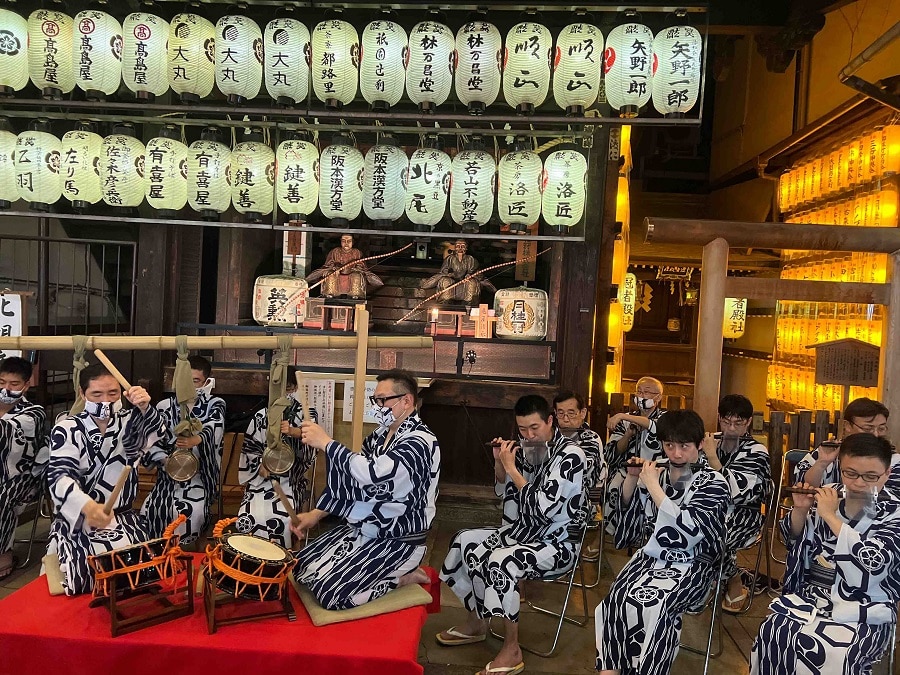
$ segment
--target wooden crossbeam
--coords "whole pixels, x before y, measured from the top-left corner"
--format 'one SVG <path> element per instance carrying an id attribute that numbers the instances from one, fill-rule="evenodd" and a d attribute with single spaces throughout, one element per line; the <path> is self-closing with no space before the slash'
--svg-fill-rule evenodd
<path id="1" fill-rule="evenodd" d="M 728 277 L 725 285 L 727 297 L 744 298 L 755 300 L 773 300 L 869 304 L 889 305 L 890 299 L 890 284 L 782 279 L 763 277 Z"/>

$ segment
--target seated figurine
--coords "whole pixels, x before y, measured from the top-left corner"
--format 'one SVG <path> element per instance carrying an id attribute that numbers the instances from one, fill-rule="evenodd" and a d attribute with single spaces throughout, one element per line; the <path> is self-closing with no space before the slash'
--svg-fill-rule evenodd
<path id="1" fill-rule="evenodd" d="M 362 257 L 361 251 L 353 246 L 354 242 L 352 235 L 342 235 L 340 247 L 335 247 L 329 252 L 324 265 L 310 274 L 306 279 L 310 284 L 322 279 L 322 285 L 321 296 L 328 298 L 346 296 L 350 298 L 359 299 L 365 298 L 369 287 L 374 290 L 383 286 L 383 281 L 376 275 L 368 270 L 364 262 L 358 262 Z"/>
<path id="2" fill-rule="evenodd" d="M 478 305 L 482 285 L 492 291 L 497 290 L 490 282 L 482 278 L 480 274 L 475 274 L 478 269 L 478 261 L 472 256 L 467 254 L 467 243 L 463 240 L 456 240 L 454 247 L 454 251 L 445 258 L 439 273 L 425 280 L 421 287 L 425 289 L 435 288 L 442 294 L 437 298 L 440 303 L 461 302 L 468 306 Z"/>

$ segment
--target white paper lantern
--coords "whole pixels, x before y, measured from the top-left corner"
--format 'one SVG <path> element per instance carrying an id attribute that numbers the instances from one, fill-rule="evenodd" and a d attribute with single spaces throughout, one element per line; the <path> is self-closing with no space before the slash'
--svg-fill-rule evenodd
<path id="1" fill-rule="evenodd" d="M 319 206 L 323 215 L 331 220 L 333 225 L 344 226 L 359 216 L 362 205 L 362 193 L 364 170 L 364 160 L 360 151 L 342 139 L 336 139 L 335 143 L 329 146 L 321 153 L 320 166 Z"/>
<path id="2" fill-rule="evenodd" d="M 310 67 L 310 32 L 302 22 L 289 18 L 278 18 L 269 22 L 265 28 L 264 51 L 265 65 L 264 76 L 267 93 L 280 105 L 292 106 L 307 99 L 309 89 Z"/>
<path id="3" fill-rule="evenodd" d="M 741 337 L 744 333 L 746 320 L 747 302 L 747 298 L 726 298 L 723 317 L 723 337 L 727 339 L 735 339 Z"/>
<path id="4" fill-rule="evenodd" d="M 16 141 L 15 164 L 15 182 L 19 198 L 29 202 L 32 209 L 46 212 L 61 196 L 62 181 L 60 173 L 61 147 L 60 140 L 48 132 L 40 130 L 31 130 L 19 134 Z"/>
<path id="5" fill-rule="evenodd" d="M 151 101 L 167 92 L 169 85 L 166 73 L 168 56 L 167 49 L 170 28 L 168 22 L 156 15 L 144 12 L 129 14 L 123 22 L 123 45 L 122 78 L 127 88 L 134 93 L 138 99 Z"/>
<path id="6" fill-rule="evenodd" d="M 622 328 L 624 332 L 628 332 L 633 329 L 636 305 L 637 285 L 637 279 L 635 274 L 631 273 L 626 273 L 622 284 L 618 290 L 618 301 L 622 309 Z"/>
<path id="7" fill-rule="evenodd" d="M 405 88 L 406 70 L 409 55 L 407 34 L 399 24 L 391 20 L 381 19 L 369 23 L 363 31 L 361 36 L 360 67 L 359 73 L 361 94 L 374 110 L 385 111 L 400 101 Z"/>
<path id="8" fill-rule="evenodd" d="M 26 19 L 14 12 L 0 7 L 0 95 L 9 95 L 25 87 L 28 81 L 28 23 Z"/>
<path id="9" fill-rule="evenodd" d="M 74 64 L 76 85 L 85 92 L 88 100 L 105 100 L 105 97 L 117 91 L 121 81 L 123 40 L 122 28 L 118 21 L 105 11 L 91 9 L 80 12 L 74 17 L 75 29 L 75 60 Z"/>
<path id="10" fill-rule="evenodd" d="M 497 188 L 498 212 L 501 222 L 509 226 L 511 231 L 516 232 L 524 231 L 539 220 L 541 211 L 541 194 L 543 165 L 539 156 L 535 153 L 528 150 L 516 150 L 505 154 L 501 159 L 498 166 L 498 184 Z"/>
<path id="11" fill-rule="evenodd" d="M 451 158 L 438 148 L 422 148 L 416 150 L 409 159 L 409 177 L 407 182 L 405 211 L 409 220 L 416 226 L 433 228 L 442 220 L 445 214 L 450 187 Z"/>
<path id="12" fill-rule="evenodd" d="M 258 95 L 262 84 L 263 68 L 263 52 L 262 33 L 257 23 L 248 17 L 240 15 L 228 15 L 219 19 L 216 25 L 216 41 L 215 45 L 216 85 L 221 92 L 226 95 L 228 102 L 235 105 L 254 98 Z"/>
<path id="13" fill-rule="evenodd" d="M 652 31 L 645 25 L 637 23 L 627 23 L 615 27 L 608 36 L 604 53 L 605 89 L 607 100 L 612 108 L 618 110 L 621 117 L 632 118 L 637 116 L 640 108 L 648 102 L 652 93 L 653 37 Z"/>
<path id="14" fill-rule="evenodd" d="M 490 154 L 482 150 L 466 150 L 456 154 L 452 161 L 451 172 L 450 208 L 452 220 L 461 227 L 464 232 L 474 232 L 489 221 L 493 211 L 494 194 L 496 175 L 496 163 Z"/>
<path id="15" fill-rule="evenodd" d="M 571 24 L 563 29 L 558 36 L 555 50 L 553 84 L 553 94 L 557 105 L 566 110 L 567 114 L 580 115 L 595 102 L 599 91 L 604 52 L 604 41 L 601 31 L 594 25 L 580 22 Z"/>
<path id="16" fill-rule="evenodd" d="M 359 60 L 359 37 L 356 30 L 351 24 L 339 19 L 329 19 L 319 23 L 312 32 L 311 43 L 311 74 L 314 93 L 319 100 L 325 103 L 327 108 L 338 109 L 352 102 L 357 92 Z"/>
<path id="17" fill-rule="evenodd" d="M 134 135 L 134 129 L 126 125 L 116 126 L 115 133 L 103 139 L 101 159 L 101 173 L 103 200 L 107 205 L 125 208 L 135 208 L 142 203 L 146 190 L 145 167 L 145 146 Z"/>
<path id="18" fill-rule="evenodd" d="M 319 152 L 314 144 L 302 140 L 287 140 L 280 144 L 276 152 L 276 196 L 279 209 L 286 214 L 289 221 L 305 221 L 317 208 L 319 196 Z"/>
<path id="19" fill-rule="evenodd" d="M 14 162 L 17 138 L 15 134 L 7 128 L 0 128 L 0 209 L 9 209 L 19 197 L 17 188 L 16 167 Z"/>
<path id="20" fill-rule="evenodd" d="M 158 136 L 148 142 L 146 148 L 146 170 L 147 174 L 146 197 L 148 205 L 157 210 L 161 217 L 176 217 L 187 201 L 187 146 L 181 142 L 181 131 L 174 127 L 165 127 Z"/>
<path id="21" fill-rule="evenodd" d="M 42 91 L 43 97 L 56 99 L 72 91 L 75 85 L 75 74 L 73 68 L 73 19 L 64 13 L 53 10 L 36 10 L 30 14 L 28 21 L 28 59 L 30 80 Z"/>
<path id="22" fill-rule="evenodd" d="M 260 133 L 245 134 L 245 141 L 236 145 L 231 153 L 232 187 L 232 203 L 238 212 L 245 215 L 247 221 L 253 222 L 261 220 L 262 216 L 270 214 L 273 210 L 274 204 L 275 152 L 268 146 L 261 142 L 262 138 Z"/>
<path id="23" fill-rule="evenodd" d="M 503 90 L 505 101 L 520 114 L 530 114 L 544 102 L 549 90 L 551 70 L 552 37 L 549 30 L 541 24 L 530 22 L 523 22 L 514 26 L 507 35 L 504 55 Z"/>
<path id="24" fill-rule="evenodd" d="M 61 139 L 61 159 L 62 195 L 71 202 L 76 210 L 82 210 L 101 201 L 102 197 L 101 180 L 101 157 L 103 150 L 103 138 L 90 130 L 90 124 L 85 127 L 67 132 Z"/>
<path id="25" fill-rule="evenodd" d="M 684 25 L 666 28 L 659 32 L 653 40 L 653 63 L 652 100 L 657 111 L 668 117 L 681 117 L 696 104 L 700 90 L 701 74 L 702 39 L 698 31 L 692 27 Z"/>
<path id="26" fill-rule="evenodd" d="M 545 221 L 562 233 L 581 221 L 584 213 L 586 190 L 587 163 L 585 157 L 577 150 L 559 150 L 551 154 L 544 163 L 544 186 L 542 196 L 542 214 Z"/>
<path id="27" fill-rule="evenodd" d="M 453 83 L 453 76 L 455 64 L 455 37 L 449 27 L 437 21 L 424 21 L 415 25 L 410 33 L 409 46 L 409 63 L 406 75 L 406 89 L 408 97 L 424 112 L 432 111 L 437 106 L 445 102 L 449 96 Z"/>
<path id="28" fill-rule="evenodd" d="M 218 141 L 218 135 L 214 127 L 202 131 L 201 139 L 192 143 L 188 149 L 187 162 L 187 197 L 190 207 L 201 214 L 202 219 L 216 221 L 220 213 L 227 211 L 231 203 L 231 150 L 225 145 Z"/>
<path id="29" fill-rule="evenodd" d="M 455 76 L 455 91 L 461 102 L 467 106 L 471 114 L 482 114 L 486 107 L 494 102 L 499 94 L 501 84 L 502 48 L 502 37 L 498 28 L 488 21 L 478 20 L 466 24 L 457 32 L 456 41 L 457 66 Z"/>
<path id="30" fill-rule="evenodd" d="M 406 203 L 406 189 L 409 167 L 409 160 L 402 148 L 398 147 L 392 137 L 386 137 L 379 144 L 371 147 L 365 156 L 364 169 L 363 206 L 365 214 L 376 226 L 387 227 L 403 215 Z"/>
<path id="31" fill-rule="evenodd" d="M 179 95 L 184 103 L 197 103 L 202 98 L 209 96 L 212 91 L 215 80 L 215 26 L 205 18 L 191 13 L 183 13 L 175 16 L 170 23 L 169 29 L 167 69 L 169 86 Z"/>

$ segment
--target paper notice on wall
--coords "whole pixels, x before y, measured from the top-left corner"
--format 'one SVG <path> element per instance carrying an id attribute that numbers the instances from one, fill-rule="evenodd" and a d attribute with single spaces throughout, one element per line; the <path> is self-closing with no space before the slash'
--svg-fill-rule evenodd
<path id="1" fill-rule="evenodd" d="M 343 422 L 352 422 L 352 417 L 354 401 L 354 381 L 344 380 L 344 395 L 343 418 Z M 365 405 L 363 419 L 365 423 L 377 424 L 373 411 L 373 407 L 368 398 L 374 394 L 377 382 L 373 381 L 366 381 L 365 386 Z"/>
<path id="2" fill-rule="evenodd" d="M 22 296 L 17 293 L 0 293 L 0 334 L 4 337 L 14 337 L 23 335 L 23 327 L 24 321 Z M 18 350 L 4 349 L 0 351 L 0 358 L 12 356 L 21 356 L 22 352 Z"/>
<path id="3" fill-rule="evenodd" d="M 318 422 L 330 436 L 333 436 L 334 410 L 335 404 L 335 380 L 327 379 L 318 380 L 312 379 L 305 379 L 305 384 L 307 389 L 309 405 L 318 413 Z"/>

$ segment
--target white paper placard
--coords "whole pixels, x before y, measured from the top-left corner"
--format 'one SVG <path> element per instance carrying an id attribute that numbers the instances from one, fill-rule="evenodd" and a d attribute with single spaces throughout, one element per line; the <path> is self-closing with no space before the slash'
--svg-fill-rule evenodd
<path id="1" fill-rule="evenodd" d="M 307 391 L 309 404 L 311 408 L 315 409 L 318 415 L 318 424 L 323 427 L 329 436 L 333 436 L 333 431 L 335 396 L 335 380 L 331 379 L 325 379 L 317 380 L 304 378 L 305 384 Z"/>
<path id="2" fill-rule="evenodd" d="M 343 417 L 343 422 L 352 422 L 352 417 L 354 401 L 354 384 L 352 380 L 344 380 L 344 394 Z M 365 386 L 365 405 L 363 419 L 364 423 L 378 424 L 373 413 L 373 407 L 368 398 L 374 394 L 377 383 L 376 381 L 366 381 Z"/>
<path id="3" fill-rule="evenodd" d="M 2 293 L 0 296 L 0 336 L 4 337 L 23 336 L 23 313 L 22 296 L 16 293 Z M 15 356 L 22 356 L 21 350 L 0 350 L 0 358 Z"/>

